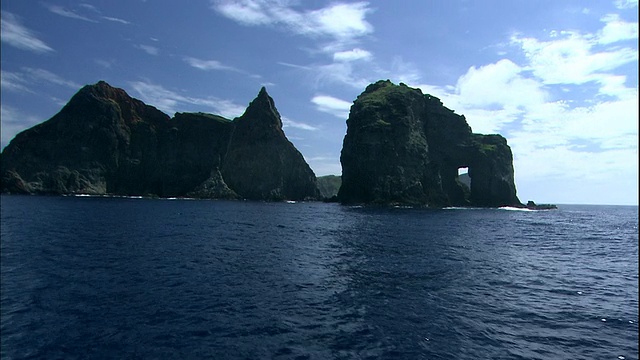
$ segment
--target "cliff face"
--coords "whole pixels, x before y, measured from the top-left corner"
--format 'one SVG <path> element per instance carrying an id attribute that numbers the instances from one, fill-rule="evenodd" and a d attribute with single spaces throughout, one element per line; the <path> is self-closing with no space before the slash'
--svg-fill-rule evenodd
<path id="1" fill-rule="evenodd" d="M 128 96 L 124 90 L 114 88 L 103 82 L 82 88 L 59 113 L 47 121 L 17 135 L 3 151 L 1 157 L 1 191 L 15 193 L 148 195 L 165 197 L 186 196 L 209 198 L 245 198 L 267 200 L 315 198 L 318 194 L 315 176 L 300 154 L 282 132 L 279 116 L 273 102 L 264 89 L 241 118 L 233 121 L 214 115 L 199 113 L 177 113 L 173 119 L 156 109 Z M 265 151 L 265 144 L 280 151 Z M 260 160 L 261 167 L 253 167 L 256 158 Z M 275 119 L 255 114 L 272 114 Z M 248 183 L 236 179 L 251 179 Z"/>
<path id="2" fill-rule="evenodd" d="M 511 150 L 502 136 L 473 134 L 464 117 L 456 114 L 442 105 L 438 98 L 423 94 L 419 89 L 412 89 L 403 84 L 395 85 L 388 81 L 380 81 L 371 85 L 354 101 L 347 123 L 347 133 L 344 139 L 341 160 L 343 170 L 342 183 L 338 197 L 344 203 L 409 204 L 435 206 L 522 206 L 516 195 Z M 457 180 L 458 169 L 462 167 L 468 167 L 471 180 L 471 189 Z"/>
<path id="3" fill-rule="evenodd" d="M 234 121 L 235 125 L 232 133 L 227 152 L 222 167 L 222 175 L 230 187 L 249 199 L 280 200 L 284 199 L 301 200 L 307 197 L 317 198 L 319 194 L 317 188 L 315 175 L 305 161 L 302 155 L 284 136 L 281 119 L 272 99 L 263 87 L 256 98 L 250 104 L 243 115 Z"/>

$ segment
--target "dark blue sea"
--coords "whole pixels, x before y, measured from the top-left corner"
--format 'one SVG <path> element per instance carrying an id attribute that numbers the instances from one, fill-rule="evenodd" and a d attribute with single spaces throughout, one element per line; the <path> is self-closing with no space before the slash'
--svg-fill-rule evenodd
<path id="1" fill-rule="evenodd" d="M 520 211 L 504 209 L 430 209 L 349 207 L 334 204 L 70 197 L 1 196 L 1 359 L 504 359 L 638 359 L 638 208 L 634 206 L 563 206 L 551 211 Z"/>

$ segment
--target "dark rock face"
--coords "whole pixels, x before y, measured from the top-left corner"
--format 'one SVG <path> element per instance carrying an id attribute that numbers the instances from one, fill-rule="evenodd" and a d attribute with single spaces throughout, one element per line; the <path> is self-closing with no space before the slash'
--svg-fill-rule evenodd
<path id="1" fill-rule="evenodd" d="M 242 116 L 234 121 L 235 125 L 229 144 L 229 149 L 224 159 L 222 167 L 222 175 L 228 185 L 246 198 L 251 199 L 281 200 L 285 199 L 300 200 L 307 198 L 317 198 L 319 194 L 317 188 L 315 175 L 305 161 L 302 155 L 286 138 L 283 132 L 281 119 L 272 99 L 263 87 Z"/>
<path id="2" fill-rule="evenodd" d="M 424 205 L 437 207 L 448 206 L 522 206 L 516 195 L 511 150 L 503 136 L 473 134 L 464 117 L 443 106 L 439 99 L 402 84 L 396 85 L 387 80 L 371 84 L 356 100 L 351 108 L 341 154 L 342 182 L 338 197 L 342 203 L 368 203 Z M 456 178 L 460 167 L 469 167 L 470 189 Z"/>
<path id="3" fill-rule="evenodd" d="M 273 200 L 317 198 L 316 177 L 301 155 L 284 135 L 279 115 L 271 99 L 263 88 L 242 117 L 233 121 L 214 115 L 199 113 L 177 113 L 173 119 L 156 109 L 128 96 L 124 90 L 113 88 L 103 81 L 83 87 L 58 114 L 49 120 L 17 135 L 1 154 L 1 191 L 14 193 L 51 194 L 112 194 L 116 195 L 187 196 L 206 198 Z"/>

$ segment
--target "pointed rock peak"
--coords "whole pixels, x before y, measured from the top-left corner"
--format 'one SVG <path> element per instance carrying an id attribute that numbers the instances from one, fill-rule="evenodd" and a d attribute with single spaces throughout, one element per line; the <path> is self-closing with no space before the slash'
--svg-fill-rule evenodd
<path id="1" fill-rule="evenodd" d="M 272 124 L 276 126 L 276 128 L 282 128 L 282 124 L 280 115 L 275 106 L 273 99 L 268 94 L 265 87 L 263 86 L 255 99 L 251 101 L 242 118 L 247 119 L 252 119 L 252 122 L 258 122 L 264 124 Z"/>
<path id="2" fill-rule="evenodd" d="M 103 80 L 99 80 L 96 84 L 84 86 L 79 92 L 78 94 L 87 93 L 100 98 L 121 99 L 126 99 L 130 98 L 128 94 L 122 89 L 113 87 Z"/>

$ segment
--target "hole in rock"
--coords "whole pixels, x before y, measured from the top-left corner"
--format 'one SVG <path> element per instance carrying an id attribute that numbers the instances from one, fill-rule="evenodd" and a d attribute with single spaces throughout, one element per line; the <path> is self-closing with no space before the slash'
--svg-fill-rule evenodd
<path id="1" fill-rule="evenodd" d="M 464 184 L 469 188 L 471 187 L 471 179 L 468 174 L 468 167 L 461 167 L 459 168 L 458 169 L 458 181 Z"/>

